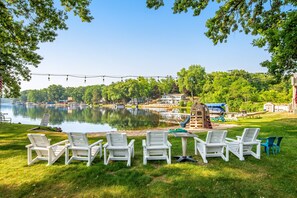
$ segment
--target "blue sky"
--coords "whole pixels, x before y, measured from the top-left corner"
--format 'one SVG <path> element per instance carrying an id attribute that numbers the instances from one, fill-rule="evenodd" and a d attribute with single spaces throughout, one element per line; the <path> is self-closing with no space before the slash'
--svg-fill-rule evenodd
<path id="1" fill-rule="evenodd" d="M 269 54 L 265 51 L 251 45 L 253 37 L 237 32 L 231 34 L 227 43 L 215 45 L 203 34 L 206 30 L 205 21 L 215 14 L 215 6 L 209 7 L 198 17 L 193 17 L 191 12 L 179 14 L 172 14 L 173 0 L 164 1 L 166 5 L 157 10 L 146 8 L 145 0 L 112 0 L 106 1 L 96 0 L 91 3 L 91 12 L 95 19 L 90 23 L 82 23 L 78 17 L 70 16 L 67 22 L 69 29 L 65 31 L 59 31 L 58 36 L 54 42 L 41 44 L 39 52 L 44 58 L 38 68 L 32 68 L 32 73 L 47 74 L 104 75 L 113 75 L 164 76 L 169 75 L 176 76 L 177 72 L 194 64 L 205 66 L 206 72 L 221 71 L 236 69 L 243 69 L 249 72 L 267 72 L 259 63 L 269 58 Z M 102 78 L 88 79 L 84 84 L 84 79 L 70 78 L 66 83 L 66 77 L 51 77 L 49 82 L 46 76 L 34 76 L 30 82 L 22 82 L 22 90 L 45 88 L 52 84 L 60 84 L 65 87 L 72 86 L 83 86 L 103 83 Z M 114 79 L 105 79 L 104 84 L 110 84 Z"/>

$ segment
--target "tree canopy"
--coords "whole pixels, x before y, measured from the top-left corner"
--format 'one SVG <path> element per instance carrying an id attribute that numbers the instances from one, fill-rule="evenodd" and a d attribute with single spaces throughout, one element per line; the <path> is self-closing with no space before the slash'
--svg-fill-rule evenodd
<path id="1" fill-rule="evenodd" d="M 297 13 L 296 8 L 297 4 L 297 0 L 199 0 L 175 0 L 173 6 L 173 13 L 179 13 L 193 11 L 194 16 L 199 16 L 201 12 L 212 4 L 218 4 L 219 7 L 214 16 L 206 21 L 206 25 L 207 29 L 206 36 L 212 40 L 214 44 L 226 41 L 231 32 L 238 31 L 257 36 L 253 43 L 254 46 L 265 47 L 271 55 L 271 60 L 267 60 L 262 63 L 262 66 L 267 67 L 270 73 L 280 78 L 284 74 L 290 74 L 297 71 Z M 37 52 L 40 43 L 54 41 L 58 30 L 66 30 L 67 13 L 72 12 L 84 22 L 90 22 L 92 17 L 88 8 L 90 4 L 91 0 L 61 0 L 57 1 L 51 0 L 0 0 L 0 74 L 3 79 L 3 84 L 4 92 L 6 97 L 15 97 L 19 95 L 21 80 L 31 80 L 30 67 L 37 67 L 42 58 Z M 153 8 L 157 9 L 164 4 L 163 0 L 146 0 L 148 8 Z"/>
<path id="2" fill-rule="evenodd" d="M 192 10 L 194 16 L 199 16 L 201 12 L 212 4 L 218 4 L 219 7 L 214 16 L 206 21 L 206 26 L 208 29 L 205 35 L 212 40 L 215 45 L 218 43 L 226 42 L 230 33 L 236 31 L 243 32 L 246 34 L 257 35 L 256 39 L 252 42 L 254 46 L 265 47 L 271 55 L 271 60 L 265 60 L 261 65 L 268 68 L 268 72 L 279 78 L 284 75 L 289 75 L 297 71 L 297 12 L 296 8 L 297 4 L 297 0 L 211 0 L 175 0 L 172 8 L 174 13 L 188 12 L 188 10 Z M 147 0 L 147 7 L 157 9 L 165 4 L 163 0 Z"/>
<path id="3" fill-rule="evenodd" d="M 45 103 L 48 102 L 58 102 L 61 100 L 67 100 L 70 96 L 74 102 L 83 102 L 90 105 L 97 105 L 103 103 L 111 104 L 116 103 L 139 103 L 154 102 L 164 94 L 185 94 L 191 97 L 181 103 L 180 106 L 188 106 L 192 104 L 192 98 L 194 97 L 205 103 L 227 103 L 230 111 L 237 111 L 241 110 L 254 111 L 259 111 L 263 110 L 263 106 L 266 102 L 281 103 L 289 103 L 292 98 L 292 87 L 289 79 L 283 79 L 279 82 L 275 81 L 271 75 L 260 73 L 249 73 L 243 70 L 235 70 L 228 72 L 214 72 L 206 74 L 203 67 L 199 65 L 192 65 L 187 68 L 183 68 L 177 73 L 178 79 L 176 80 L 169 76 L 165 79 L 156 80 L 152 78 L 145 78 L 141 77 L 137 79 L 128 79 L 116 82 L 109 85 L 98 85 L 82 87 L 70 87 L 64 88 L 60 85 L 51 85 L 47 88 L 39 90 L 28 90 L 21 92 L 20 101 L 25 102 Z"/>
<path id="4" fill-rule="evenodd" d="M 6 97 L 18 96 L 20 91 L 20 84 L 21 80 L 31 80 L 30 67 L 37 67 L 42 58 L 37 52 L 39 44 L 45 42 L 52 42 L 57 35 L 56 30 L 66 30 L 67 28 L 65 21 L 67 20 L 67 12 L 73 11 L 74 15 L 78 15 L 82 21 L 90 22 L 92 19 L 90 12 L 87 8 L 90 2 L 91 1 L 85 0 L 74 1 L 72 0 L 62 0 L 58 1 L 50 0 L 0 0 L 0 74 L 3 79 L 3 86 Z M 60 5 L 57 4 L 59 1 Z"/>

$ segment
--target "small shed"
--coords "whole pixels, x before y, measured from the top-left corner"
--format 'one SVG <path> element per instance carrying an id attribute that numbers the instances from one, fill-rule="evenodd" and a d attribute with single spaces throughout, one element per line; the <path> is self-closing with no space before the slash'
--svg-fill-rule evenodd
<path id="1" fill-rule="evenodd" d="M 269 102 L 269 103 L 264 104 L 264 111 L 271 112 L 275 112 L 275 105 L 273 103 Z"/>

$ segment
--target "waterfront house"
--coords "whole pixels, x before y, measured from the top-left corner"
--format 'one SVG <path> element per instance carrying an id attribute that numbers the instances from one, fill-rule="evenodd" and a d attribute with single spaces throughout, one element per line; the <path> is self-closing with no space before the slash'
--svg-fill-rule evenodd
<path id="1" fill-rule="evenodd" d="M 160 99 L 160 103 L 163 104 L 169 104 L 178 105 L 180 101 L 187 99 L 185 98 L 187 97 L 183 94 L 164 94 Z"/>

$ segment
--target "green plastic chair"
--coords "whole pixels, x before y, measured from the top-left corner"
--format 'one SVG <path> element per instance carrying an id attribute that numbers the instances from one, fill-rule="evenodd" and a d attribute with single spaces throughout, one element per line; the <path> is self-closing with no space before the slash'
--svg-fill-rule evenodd
<path id="1" fill-rule="evenodd" d="M 278 153 L 280 152 L 280 144 L 282 140 L 283 137 L 277 137 L 277 143 L 274 143 L 273 146 L 275 149 L 277 154 Z"/>
<path id="2" fill-rule="evenodd" d="M 264 150 L 269 157 L 270 148 L 271 149 L 273 154 L 275 154 L 274 150 L 273 146 L 274 148 L 274 142 L 276 138 L 277 137 L 269 137 L 267 138 L 265 143 L 261 143 L 261 146 L 265 147 L 264 148 Z"/>

